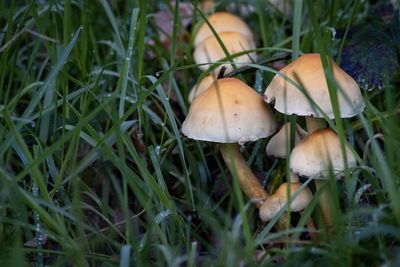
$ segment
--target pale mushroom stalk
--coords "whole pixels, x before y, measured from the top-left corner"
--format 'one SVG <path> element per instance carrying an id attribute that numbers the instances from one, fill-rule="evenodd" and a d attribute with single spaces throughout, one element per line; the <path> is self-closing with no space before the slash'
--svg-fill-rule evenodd
<path id="1" fill-rule="evenodd" d="M 306 222 L 307 229 L 309 232 L 312 238 L 314 236 L 317 230 L 313 220 L 311 217 L 309 217 Z M 304 212 L 302 211 L 299 212 L 301 216 L 304 216 Z"/>
<path id="2" fill-rule="evenodd" d="M 290 222 L 290 214 L 289 214 L 286 212 L 285 211 L 279 219 L 275 226 L 275 228 L 279 231 L 290 229 L 292 226 Z"/>
<path id="3" fill-rule="evenodd" d="M 314 131 L 318 129 L 326 128 L 327 127 L 327 123 L 326 122 L 323 118 L 319 118 L 308 116 L 306 117 L 305 118 L 307 128 L 307 132 L 310 134 Z"/>
<path id="4" fill-rule="evenodd" d="M 224 160 L 232 174 L 236 174 L 241 188 L 244 192 L 251 200 L 256 206 L 258 208 L 260 208 L 262 204 L 268 196 L 267 192 L 265 191 L 263 187 L 247 165 L 245 160 L 240 152 L 239 145 L 236 143 L 225 143 L 220 145 L 220 151 L 222 155 Z"/>
<path id="5" fill-rule="evenodd" d="M 329 192 L 329 188 L 323 188 L 324 183 L 328 182 L 327 181 L 319 180 L 315 180 L 315 184 L 317 191 L 321 191 L 319 199 L 319 204 L 321 212 L 322 215 L 325 223 L 328 228 L 331 228 L 333 224 L 333 213 L 334 215 L 332 204 L 333 206 Z"/>
<path id="6" fill-rule="evenodd" d="M 312 234 L 316 232 L 316 228 L 313 220 L 312 217 L 309 217 L 306 222 L 306 225 L 309 232 L 312 237 L 314 235 Z M 299 176 L 292 172 L 290 174 L 290 182 L 293 183 L 299 183 Z M 304 211 L 301 211 L 299 212 L 301 216 L 304 216 Z"/>
<path id="7" fill-rule="evenodd" d="M 291 226 L 290 222 L 288 222 L 290 218 L 289 219 L 289 215 L 286 211 L 279 219 L 276 225 L 275 226 L 277 230 L 285 230 L 289 228 L 287 227 L 291 228 Z M 309 217 L 306 222 L 306 226 L 310 236 L 314 236 L 317 230 L 313 220 L 311 217 Z M 305 212 L 301 211 L 299 212 L 301 216 L 304 216 L 304 213 Z"/>

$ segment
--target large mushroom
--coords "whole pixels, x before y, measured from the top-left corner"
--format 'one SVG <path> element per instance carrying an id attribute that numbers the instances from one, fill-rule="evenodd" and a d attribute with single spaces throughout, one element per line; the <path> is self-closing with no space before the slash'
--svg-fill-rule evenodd
<path id="1" fill-rule="evenodd" d="M 267 193 L 247 165 L 245 160 L 240 152 L 238 143 L 243 143 L 256 140 L 270 136 L 276 130 L 276 125 L 271 110 L 265 103 L 260 95 L 254 90 L 238 79 L 234 78 L 224 78 L 216 81 L 203 93 L 193 100 L 187 116 L 182 126 L 182 130 L 183 134 L 192 139 L 220 143 L 220 148 L 223 158 L 231 172 L 237 175 L 240 185 L 245 194 L 259 207 L 267 197 Z"/>
<path id="2" fill-rule="evenodd" d="M 276 110 L 287 115 L 293 114 L 306 117 L 307 128 L 308 134 L 319 128 L 325 128 L 327 123 L 322 119 L 324 112 L 329 119 L 333 119 L 334 115 L 324 70 L 319 53 L 313 54 L 305 54 L 281 70 L 274 77 L 265 91 L 264 96 L 265 101 L 269 103 L 275 102 L 274 106 Z M 363 111 L 365 104 L 358 84 L 332 60 L 330 60 L 333 75 L 339 87 L 337 91 L 337 94 L 341 118 L 349 118 L 354 116 Z M 294 82 L 304 90 L 301 90 L 292 83 Z M 314 103 L 321 109 L 323 113 L 315 107 Z"/>

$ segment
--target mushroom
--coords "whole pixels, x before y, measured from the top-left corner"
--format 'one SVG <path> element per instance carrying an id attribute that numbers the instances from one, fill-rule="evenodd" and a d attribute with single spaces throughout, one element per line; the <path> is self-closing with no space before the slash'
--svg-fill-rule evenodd
<path id="1" fill-rule="evenodd" d="M 289 201 L 290 196 L 290 210 L 294 212 L 300 212 L 306 208 L 309 204 L 312 199 L 312 195 L 311 190 L 307 187 L 301 188 L 302 184 L 297 182 L 292 183 L 285 183 L 281 184 L 274 194 L 271 196 L 264 202 L 259 211 L 259 216 L 261 220 L 267 222 L 273 219 L 279 212 Z M 309 219 L 307 222 L 307 226 L 310 232 L 314 232 L 316 230 L 313 221 Z M 286 222 L 285 220 L 279 220 L 278 227 L 280 228 L 285 226 Z M 302 190 L 300 191 L 297 193 L 298 190 Z M 296 197 L 293 196 L 296 194 Z M 284 218 L 287 219 L 287 217 Z"/>
<path id="2" fill-rule="evenodd" d="M 291 124 L 288 122 L 283 125 L 277 134 L 276 134 L 271 138 L 266 147 L 266 153 L 269 157 L 270 156 L 283 159 L 287 158 L 286 147 L 291 144 L 288 144 L 290 134 Z M 305 132 L 296 122 L 295 136 L 295 140 L 294 142 L 296 146 L 307 134 L 306 130 Z"/>
<path id="3" fill-rule="evenodd" d="M 209 63 L 213 63 L 227 57 L 222 47 L 215 36 L 210 36 L 203 41 L 197 46 L 195 48 L 193 56 L 195 63 L 200 64 Z M 224 45 L 229 55 L 234 54 L 245 51 L 255 49 L 255 44 L 253 40 L 248 38 L 244 35 L 240 33 L 236 32 L 223 32 L 219 33 L 219 37 Z M 233 58 L 232 61 L 237 64 L 249 63 L 253 62 L 256 58 L 256 54 L 254 53 L 240 55 Z M 227 73 L 233 70 L 231 64 L 224 64 L 215 69 L 214 72 L 217 75 L 223 65 L 227 68 L 226 73 Z M 200 70 L 207 70 L 209 66 L 207 65 L 199 65 Z"/>
<path id="4" fill-rule="evenodd" d="M 197 83 L 196 84 L 191 90 L 189 94 L 188 99 L 189 103 L 193 103 L 192 102 L 194 99 L 195 98 L 201 94 L 210 87 L 210 86 L 216 79 L 217 78 L 213 75 L 211 74 L 206 76 Z"/>
<path id="5" fill-rule="evenodd" d="M 226 12 L 216 12 L 208 17 L 207 19 L 209 23 L 203 22 L 195 34 L 194 43 L 194 47 L 198 46 L 209 37 L 215 37 L 215 36 L 209 25 L 211 25 L 215 32 L 219 34 L 225 32 L 234 32 L 242 34 L 246 39 L 250 40 L 254 40 L 253 34 L 251 30 L 247 24 L 239 17 L 230 13 Z"/>
<path id="6" fill-rule="evenodd" d="M 187 116 L 182 126 L 182 133 L 191 139 L 214 142 L 220 143 L 220 148 L 223 158 L 229 169 L 232 173 L 237 175 L 241 188 L 257 207 L 260 207 L 267 197 L 267 193 L 249 168 L 240 152 L 238 143 L 253 141 L 270 136 L 276 130 L 276 124 L 269 106 L 263 102 L 262 97 L 254 90 L 238 79 L 234 78 L 224 78 L 216 81 L 203 93 L 193 100 Z"/>
<path id="7" fill-rule="evenodd" d="M 306 116 L 307 130 L 310 133 L 319 128 L 326 128 L 326 123 L 323 119 L 323 114 L 313 106 L 305 94 L 290 82 L 285 79 L 285 76 L 299 85 L 330 119 L 334 119 L 334 115 L 322 62 L 319 54 L 305 54 L 300 57 L 284 68 L 277 74 L 274 77 L 264 93 L 264 100 L 269 103 L 275 101 L 275 109 L 282 113 L 289 115 L 295 114 L 301 116 Z M 337 93 L 340 110 L 340 116 L 343 118 L 349 118 L 354 116 L 363 111 L 365 104 L 358 84 L 332 60 L 330 60 L 332 67 L 332 73 L 340 89 Z"/>
<path id="8" fill-rule="evenodd" d="M 316 130 L 301 141 L 293 150 L 290 156 L 290 167 L 292 172 L 301 176 L 304 176 L 315 179 L 327 179 L 329 172 L 333 172 L 338 179 L 345 167 L 345 163 L 339 138 L 330 128 Z M 332 226 L 332 213 L 330 207 L 330 203 L 329 194 L 321 194 L 320 199 L 320 205 L 326 220 L 328 226 Z M 345 150 L 348 168 L 355 167 L 357 164 L 356 159 L 347 144 Z M 320 180 L 316 180 L 316 186 L 319 190 L 321 186 Z"/>

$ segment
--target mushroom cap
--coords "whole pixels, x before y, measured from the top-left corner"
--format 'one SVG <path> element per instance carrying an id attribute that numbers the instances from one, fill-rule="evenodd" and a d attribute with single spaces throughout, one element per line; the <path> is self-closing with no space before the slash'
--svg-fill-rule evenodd
<path id="1" fill-rule="evenodd" d="M 273 133 L 277 127 L 270 108 L 265 103 L 260 95 L 255 91 L 237 78 L 224 78 L 216 81 L 202 94 L 195 98 L 191 105 L 187 116 L 182 126 L 182 130 L 183 134 L 192 139 L 199 140 L 223 143 L 242 143 L 256 140 L 267 137 Z"/>
<path id="2" fill-rule="evenodd" d="M 247 24 L 239 17 L 230 13 L 226 12 L 216 12 L 208 17 L 207 19 L 212 26 L 215 32 L 219 34 L 225 32 L 235 32 L 239 33 L 243 35 L 248 39 L 253 41 L 253 34 L 251 30 Z M 214 35 L 208 24 L 204 21 L 196 33 L 194 40 L 194 47 L 198 46 L 205 40 L 210 37 L 214 37 Z"/>
<path id="3" fill-rule="evenodd" d="M 302 185 L 301 183 L 282 183 L 279 187 L 275 193 L 271 197 L 267 198 L 261 207 L 259 213 L 260 219 L 263 221 L 269 221 L 285 206 L 288 201 L 288 186 L 290 186 L 290 196 L 291 198 Z M 312 199 L 312 195 L 311 191 L 308 187 L 304 187 L 298 194 L 294 199 L 291 199 L 290 207 L 291 211 L 296 212 L 300 211 L 306 208 Z"/>
<path id="4" fill-rule="evenodd" d="M 193 86 L 193 87 L 190 92 L 188 97 L 189 103 L 193 103 L 191 102 L 198 96 L 208 89 L 211 84 L 216 80 L 216 77 L 213 75 L 211 74 L 206 76 Z"/>
<path id="5" fill-rule="evenodd" d="M 203 0 L 198 4 L 200 4 L 200 8 L 204 13 L 208 13 L 212 11 L 214 8 L 215 4 L 215 0 Z"/>
<path id="6" fill-rule="evenodd" d="M 319 54 L 305 54 L 281 70 L 280 73 L 287 77 L 303 88 L 313 100 L 326 114 L 330 119 L 334 119 L 334 115 L 327 84 L 320 56 Z M 322 113 L 313 108 L 307 97 L 301 91 L 280 75 L 276 74 L 267 88 L 264 94 L 265 101 L 269 103 L 275 101 L 275 109 L 282 113 L 289 115 L 294 114 L 302 116 L 306 116 L 323 117 Z M 331 61 L 333 74 L 336 81 L 339 86 L 337 92 L 341 118 L 347 118 L 352 117 L 363 111 L 365 104 L 358 84 L 332 60 Z M 346 100 L 345 95 L 349 98 L 350 103 Z"/>
<path id="7" fill-rule="evenodd" d="M 312 177 L 316 179 L 324 179 L 329 173 L 329 168 L 338 176 L 344 169 L 345 166 L 339 137 L 330 129 L 318 129 L 302 140 L 292 151 L 290 158 L 290 165 L 291 171 L 301 176 Z M 356 159 L 347 144 L 345 150 L 347 158 L 347 163 L 349 168 L 357 166 Z"/>
<path id="8" fill-rule="evenodd" d="M 195 63 L 199 64 L 208 63 L 213 63 L 227 57 L 215 36 L 210 36 L 199 45 L 195 48 L 193 56 Z M 246 36 L 236 32 L 225 32 L 218 34 L 221 40 L 230 55 L 241 52 L 256 48 L 254 42 L 246 37 Z M 234 63 L 250 63 L 254 60 L 256 60 L 256 53 L 252 52 L 254 53 L 246 54 L 232 58 Z M 227 67 L 226 73 L 230 72 L 234 68 L 232 68 L 231 64 L 224 64 L 225 67 Z M 210 65 L 200 65 L 199 68 L 204 71 L 208 69 Z M 220 69 L 222 65 L 215 69 L 213 73 L 218 74 Z"/>
<path id="9" fill-rule="evenodd" d="M 285 159 L 287 155 L 286 152 L 286 147 L 288 144 L 290 137 L 290 131 L 291 125 L 289 122 L 284 124 L 278 132 L 278 133 L 273 136 L 268 143 L 266 147 L 266 154 L 273 157 Z M 295 139 L 295 145 L 297 145 L 307 134 L 306 130 L 305 132 L 296 122 Z"/>

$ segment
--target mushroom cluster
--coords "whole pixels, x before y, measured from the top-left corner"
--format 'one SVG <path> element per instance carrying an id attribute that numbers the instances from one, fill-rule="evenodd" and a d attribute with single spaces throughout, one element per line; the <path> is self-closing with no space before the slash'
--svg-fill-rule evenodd
<path id="1" fill-rule="evenodd" d="M 334 114 L 324 68 L 319 54 L 305 54 L 284 68 L 274 77 L 264 93 L 264 98 L 267 103 L 273 102 L 276 110 L 287 115 L 296 115 L 305 117 L 308 132 L 309 136 L 302 140 L 293 150 L 290 157 L 290 169 L 299 175 L 319 179 L 327 176 L 330 171 L 339 175 L 347 166 L 351 168 L 356 165 L 356 161 L 347 143 L 344 146 L 346 151 L 342 151 L 340 140 L 336 134 L 330 129 L 326 129 L 326 122 L 323 118 L 334 119 Z M 331 59 L 328 59 L 337 88 L 336 92 L 341 118 L 350 118 L 363 111 L 365 104 L 358 84 Z M 321 210 L 328 226 L 332 225 L 332 211 L 328 191 L 321 192 L 320 201 Z M 318 189 L 322 187 L 323 182 L 316 180 L 315 184 Z"/>
<path id="2" fill-rule="evenodd" d="M 212 72 L 197 83 L 192 89 L 189 96 L 190 108 L 182 127 L 183 134 L 192 139 L 218 143 L 223 158 L 232 174 L 237 177 L 242 190 L 260 210 L 259 214 L 262 221 L 268 221 L 290 201 L 289 209 L 296 211 L 306 208 L 312 197 L 311 190 L 299 182 L 298 175 L 314 179 L 324 179 L 332 173 L 339 177 L 345 168 L 356 166 L 356 160 L 348 144 L 342 144 L 334 131 L 328 128 L 325 120 L 335 117 L 325 71 L 320 54 L 305 54 L 285 67 L 276 74 L 266 89 L 264 95 L 265 103 L 259 94 L 240 80 L 235 78 L 216 78 L 222 67 L 231 72 L 235 63 L 249 63 L 255 59 L 255 53 L 246 54 L 245 51 L 255 48 L 254 36 L 250 29 L 241 18 L 226 12 L 218 12 L 211 15 L 199 26 L 194 39 L 194 59 L 201 70 L 207 70 L 207 63 L 215 63 L 226 58 L 229 64 L 222 63 Z M 271 110 L 265 102 L 273 104 L 276 110 L 287 115 L 296 115 L 305 117 L 307 131 L 303 130 L 298 124 L 294 124 L 294 149 L 290 152 L 290 123 L 285 124 L 277 134 L 271 139 L 266 148 L 267 155 L 278 158 L 290 158 L 291 174 L 272 196 L 268 196 L 266 191 L 251 171 L 240 152 L 238 144 L 253 141 L 270 136 L 276 131 L 276 125 Z M 329 59 L 329 68 L 337 90 L 335 92 L 338 102 L 340 117 L 349 118 L 361 113 L 365 106 L 360 89 L 356 82 L 337 65 L 333 60 Z M 331 224 L 332 216 L 330 209 L 329 195 L 324 190 L 320 195 L 320 204 L 322 213 L 328 225 Z M 315 182 L 318 191 L 323 184 L 317 180 Z M 240 52 L 245 52 L 234 58 L 229 56 Z M 309 228 L 315 229 L 310 217 Z M 301 188 L 302 192 L 295 192 Z"/>
<path id="3" fill-rule="evenodd" d="M 199 68 L 204 71 L 208 69 L 209 65 L 206 63 L 214 63 L 225 58 L 231 63 L 227 64 L 222 64 L 214 70 L 214 74 L 218 74 L 222 66 L 226 67 L 228 72 L 233 70 L 232 62 L 237 64 L 248 63 L 252 62 L 256 60 L 256 54 L 253 52 L 231 57 L 231 55 L 246 51 L 255 49 L 256 45 L 254 39 L 253 34 L 249 26 L 239 17 L 227 12 L 216 12 L 208 17 L 206 22 L 203 22 L 200 26 L 195 35 L 194 42 L 194 51 L 193 55 L 195 63 L 200 64 Z"/>

